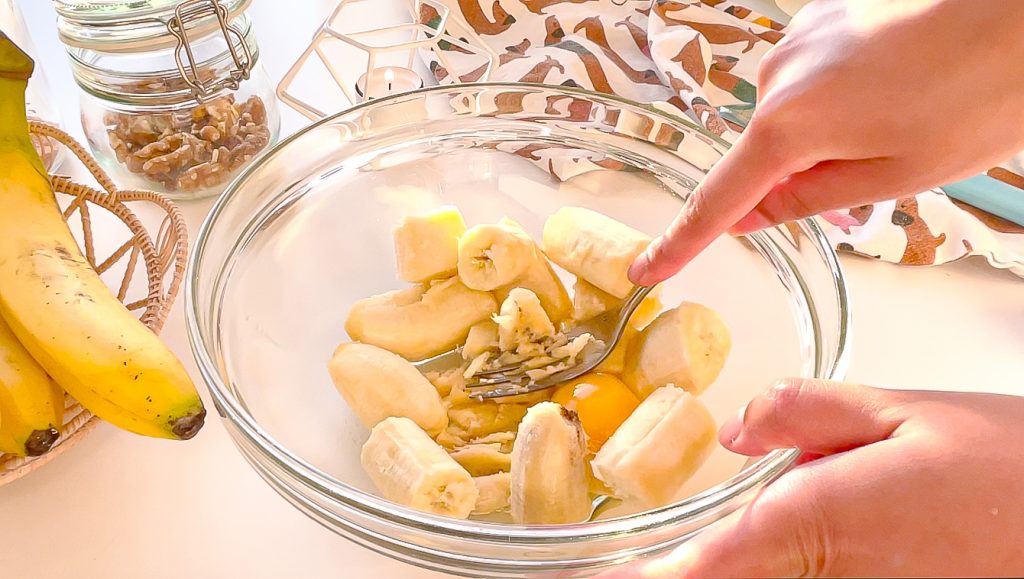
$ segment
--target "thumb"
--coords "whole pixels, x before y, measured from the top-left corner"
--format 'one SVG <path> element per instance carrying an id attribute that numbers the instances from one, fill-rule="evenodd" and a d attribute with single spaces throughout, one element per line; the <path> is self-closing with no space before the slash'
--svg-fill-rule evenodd
<path id="1" fill-rule="evenodd" d="M 752 456 L 758 456 L 779 448 L 798 448 L 806 453 L 829 455 L 884 440 L 890 437 L 904 419 L 901 402 L 904 395 L 898 392 L 851 384 L 809 379 L 789 379 L 780 381 L 752 400 L 738 416 L 726 422 L 719 432 L 720 442 L 727 448 L 735 452 Z"/>

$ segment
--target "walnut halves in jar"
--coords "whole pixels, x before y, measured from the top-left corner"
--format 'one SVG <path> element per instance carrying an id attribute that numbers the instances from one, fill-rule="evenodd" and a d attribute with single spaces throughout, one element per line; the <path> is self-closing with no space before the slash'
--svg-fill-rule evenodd
<path id="1" fill-rule="evenodd" d="M 136 113 L 108 112 L 104 117 L 109 143 L 117 161 L 134 173 L 161 184 L 166 190 L 187 192 L 215 187 L 227 181 L 232 173 L 252 159 L 270 143 L 271 135 L 266 108 L 262 99 L 254 95 L 239 105 L 231 94 L 197 105 L 190 110 L 161 113 Z"/>

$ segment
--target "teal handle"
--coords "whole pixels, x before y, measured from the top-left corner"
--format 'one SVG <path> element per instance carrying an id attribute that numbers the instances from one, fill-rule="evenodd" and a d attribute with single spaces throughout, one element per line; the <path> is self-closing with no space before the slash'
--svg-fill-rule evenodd
<path id="1" fill-rule="evenodd" d="M 997 179 L 984 175 L 979 175 L 959 182 L 941 187 L 948 196 L 973 206 L 977 208 L 1020 225 L 1024 226 L 1024 191 Z"/>

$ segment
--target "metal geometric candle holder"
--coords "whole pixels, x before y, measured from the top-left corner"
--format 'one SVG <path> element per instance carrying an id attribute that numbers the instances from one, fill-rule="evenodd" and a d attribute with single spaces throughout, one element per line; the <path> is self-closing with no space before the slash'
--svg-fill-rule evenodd
<path id="1" fill-rule="evenodd" d="M 321 26 L 306 49 L 278 84 L 277 94 L 281 100 L 311 120 L 318 120 L 333 112 L 347 108 L 361 100 L 355 86 L 360 78 L 369 79 L 375 69 L 382 67 L 398 67 L 414 70 L 417 64 L 416 55 L 422 51 L 448 74 L 438 74 L 442 84 L 470 81 L 486 81 L 499 62 L 498 55 L 484 43 L 460 14 L 451 11 L 438 0 L 403 0 L 409 19 L 373 29 L 358 29 L 359 10 L 367 11 L 372 3 L 379 10 L 379 0 L 342 0 Z M 320 62 L 339 87 L 341 99 L 347 101 L 319 107 L 296 94 L 296 80 L 302 72 L 308 72 L 313 54 L 317 55 Z M 352 63 L 352 59 L 365 59 L 365 68 L 351 78 L 340 65 Z M 425 71 L 419 77 L 430 76 L 432 81 L 436 75 Z M 468 74 L 458 75 L 455 70 L 470 70 Z"/>

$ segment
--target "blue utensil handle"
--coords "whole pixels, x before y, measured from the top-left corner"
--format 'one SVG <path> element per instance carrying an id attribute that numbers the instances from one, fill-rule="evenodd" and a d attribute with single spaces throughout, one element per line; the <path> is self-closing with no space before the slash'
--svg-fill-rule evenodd
<path id="1" fill-rule="evenodd" d="M 979 175 L 959 182 L 941 187 L 948 196 L 973 206 L 977 208 L 1020 225 L 1024 226 L 1024 191 L 997 179 L 984 175 Z"/>

